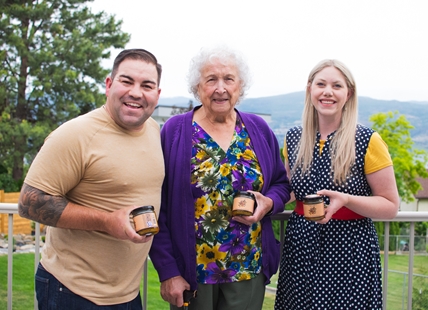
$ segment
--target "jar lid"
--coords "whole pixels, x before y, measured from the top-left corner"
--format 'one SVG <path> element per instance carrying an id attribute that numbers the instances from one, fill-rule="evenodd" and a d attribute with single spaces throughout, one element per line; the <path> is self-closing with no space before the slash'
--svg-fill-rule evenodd
<path id="1" fill-rule="evenodd" d="M 152 212 L 154 211 L 154 207 L 152 205 L 148 205 L 146 206 L 142 206 L 133 210 L 131 213 L 134 217 L 135 216 L 139 214 L 148 212 Z"/>
<path id="2" fill-rule="evenodd" d="M 311 195 L 307 195 L 303 198 L 306 200 L 315 200 L 322 199 L 322 196 L 317 194 L 309 194 Z"/>
<path id="3" fill-rule="evenodd" d="M 246 191 L 238 191 L 237 193 L 236 191 L 235 197 L 240 196 L 246 196 L 248 198 L 256 200 L 255 199 L 255 195 L 253 193 Z"/>

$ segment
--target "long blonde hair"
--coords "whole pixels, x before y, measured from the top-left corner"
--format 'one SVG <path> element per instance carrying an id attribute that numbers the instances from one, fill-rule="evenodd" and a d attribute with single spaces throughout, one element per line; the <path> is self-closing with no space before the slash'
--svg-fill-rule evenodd
<path id="1" fill-rule="evenodd" d="M 294 175 L 296 167 L 302 167 L 301 171 L 302 175 L 310 173 L 310 166 L 313 158 L 313 149 L 316 142 L 316 135 L 319 125 L 317 112 L 312 103 L 311 98 L 310 87 L 317 73 L 327 67 L 334 67 L 340 71 L 345 78 L 350 96 L 343 108 L 341 122 L 331 142 L 330 152 L 332 163 L 333 180 L 338 184 L 344 184 L 355 160 L 355 138 L 358 114 L 358 102 L 356 86 L 354 79 L 349 69 L 340 61 L 327 59 L 320 62 L 313 68 L 309 75 L 306 91 L 305 103 L 302 118 L 302 126 L 303 128 L 297 155 L 296 164 L 293 170 Z"/>

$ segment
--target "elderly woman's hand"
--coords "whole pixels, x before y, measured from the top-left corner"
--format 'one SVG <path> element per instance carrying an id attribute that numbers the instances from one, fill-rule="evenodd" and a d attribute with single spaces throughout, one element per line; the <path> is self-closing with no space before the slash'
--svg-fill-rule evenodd
<path id="1" fill-rule="evenodd" d="M 235 216 L 231 218 L 236 221 L 244 224 L 249 226 L 253 224 L 254 223 L 258 222 L 268 213 L 273 209 L 273 202 L 271 198 L 265 196 L 259 192 L 252 191 L 248 191 L 252 193 L 253 193 L 256 199 L 257 205 L 255 209 L 254 214 L 251 216 Z"/>

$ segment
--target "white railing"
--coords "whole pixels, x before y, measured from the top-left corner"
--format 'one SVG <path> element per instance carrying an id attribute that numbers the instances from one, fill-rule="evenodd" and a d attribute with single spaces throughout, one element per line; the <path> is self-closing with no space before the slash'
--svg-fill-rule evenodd
<path id="1" fill-rule="evenodd" d="M 8 261 L 7 284 L 7 310 L 12 310 L 12 286 L 13 264 L 13 237 L 9 237 L 13 235 L 13 215 L 18 213 L 18 203 L 0 203 L 0 214 L 8 214 Z M 35 252 L 34 273 L 36 273 L 37 269 L 40 259 L 40 223 L 36 222 L 35 227 Z M 142 300 L 143 304 L 143 309 L 147 309 L 147 284 L 148 280 L 147 275 L 148 264 L 147 259 L 144 265 L 143 286 L 143 296 Z M 34 310 L 38 310 L 38 306 L 35 293 L 34 296 Z"/>
<path id="2" fill-rule="evenodd" d="M 428 212 L 398 212 L 397 216 L 393 219 L 377 219 L 372 221 L 385 222 L 384 241 L 384 254 L 383 277 L 383 309 L 386 309 L 388 286 L 388 272 L 389 250 L 389 242 L 390 222 L 410 222 L 409 251 L 408 281 L 407 309 L 412 309 L 413 274 L 414 258 L 415 222 L 424 222 L 428 221 Z M 284 211 L 283 213 L 277 214 L 272 216 L 272 219 L 281 221 L 280 229 L 281 233 L 281 248 L 285 240 L 284 239 L 285 223 L 289 218 L 292 212 L 293 211 Z"/>
<path id="3" fill-rule="evenodd" d="M 389 236 L 390 222 L 410 222 L 409 255 L 408 280 L 407 309 L 412 309 L 413 272 L 414 258 L 415 222 L 428 222 L 428 212 L 399 212 L 397 216 L 393 219 L 378 219 L 373 221 L 385 222 L 384 243 L 384 255 L 383 278 L 383 294 L 384 298 L 383 305 L 383 309 L 386 309 L 387 289 L 388 277 L 389 243 Z M 8 237 L 8 271 L 7 282 L 8 296 L 7 300 L 8 306 L 7 310 L 12 310 L 12 292 L 13 238 Z M 17 203 L 0 203 L 0 214 L 5 213 L 9 215 L 8 220 L 8 236 L 13 236 L 13 215 L 18 213 L 18 207 Z M 272 216 L 272 219 L 280 221 L 281 240 L 281 247 L 284 241 L 285 222 L 289 219 L 292 211 L 286 211 Z M 36 222 L 35 249 L 35 272 L 36 272 L 40 257 L 39 248 L 40 250 L 40 224 Z M 143 282 L 143 309 L 146 309 L 147 301 L 147 262 L 146 260 Z M 34 310 L 38 309 L 35 295 Z"/>
<path id="4" fill-rule="evenodd" d="M 13 215 L 18 213 L 18 203 L 0 203 L 0 214 L 4 213 L 8 214 L 8 261 L 7 284 L 7 310 L 12 310 L 12 286 L 13 264 Z M 36 222 L 35 229 L 35 259 L 34 272 L 36 272 L 40 259 L 40 224 Z M 34 294 L 34 309 L 38 310 L 36 298 Z"/>
<path id="5" fill-rule="evenodd" d="M 415 225 L 416 222 L 423 222 L 428 221 L 428 212 L 399 212 L 396 218 L 390 220 L 380 219 L 375 221 L 385 222 L 384 241 L 384 249 L 383 290 L 384 300 L 383 309 L 386 309 L 387 283 L 388 285 L 388 266 L 389 246 L 389 242 L 390 222 L 410 222 L 409 251 L 408 279 L 407 309 L 412 309 L 413 276 L 414 256 Z"/>

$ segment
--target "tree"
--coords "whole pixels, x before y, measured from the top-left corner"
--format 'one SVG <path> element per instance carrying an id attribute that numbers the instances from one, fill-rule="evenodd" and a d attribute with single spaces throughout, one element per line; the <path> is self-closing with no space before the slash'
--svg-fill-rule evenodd
<path id="1" fill-rule="evenodd" d="M 191 100 L 189 100 L 188 105 L 187 107 L 178 107 L 174 105 L 172 107 L 171 115 L 177 115 L 185 113 L 190 111 L 193 110 L 193 101 Z"/>
<path id="2" fill-rule="evenodd" d="M 428 177 L 427 167 L 428 159 L 428 153 L 423 150 L 415 149 L 413 146 L 414 143 L 410 135 L 410 130 L 414 128 L 408 121 L 404 115 L 399 115 L 398 112 L 377 113 L 370 117 L 370 121 L 373 122 L 372 128 L 378 132 L 387 145 L 392 158 L 397 186 L 399 194 L 402 200 L 406 202 L 413 201 L 415 195 L 422 187 L 416 178 L 421 177 L 425 178 Z"/>
<path id="3" fill-rule="evenodd" d="M 410 135 L 410 130 L 414 128 L 407 120 L 405 116 L 401 115 L 397 112 L 388 112 L 375 114 L 370 117 L 370 121 L 373 122 L 372 128 L 378 132 L 387 145 L 393 162 L 398 191 L 401 199 L 406 202 L 414 201 L 414 195 L 422 188 L 420 184 L 416 179 L 418 177 L 428 177 L 426 168 L 428 160 L 428 155 L 426 151 L 413 148 L 414 143 Z M 399 234 L 401 228 L 410 224 L 406 223 L 391 222 L 390 231 L 391 236 Z M 376 221 L 375 225 L 380 241 L 384 231 L 384 223 Z M 416 224 L 416 229 L 417 233 L 426 234 L 426 223 L 422 222 Z M 390 250 L 396 250 L 394 244 L 390 244 Z"/>
<path id="4" fill-rule="evenodd" d="M 1 13 L 0 26 L 0 104 L 0 161 L 16 182 L 23 182 L 25 164 L 30 164 L 40 148 L 47 134 L 65 121 L 87 112 L 103 104 L 106 98 L 100 91 L 103 81 L 110 71 L 101 67 L 101 60 L 110 58 L 110 48 L 123 48 L 130 39 L 130 35 L 120 30 L 122 20 L 116 21 L 114 16 L 108 16 L 103 12 L 93 14 L 85 4 L 92 1 L 80 0 L 47 0 L 41 1 L 19 0 L 0 0 Z"/>

